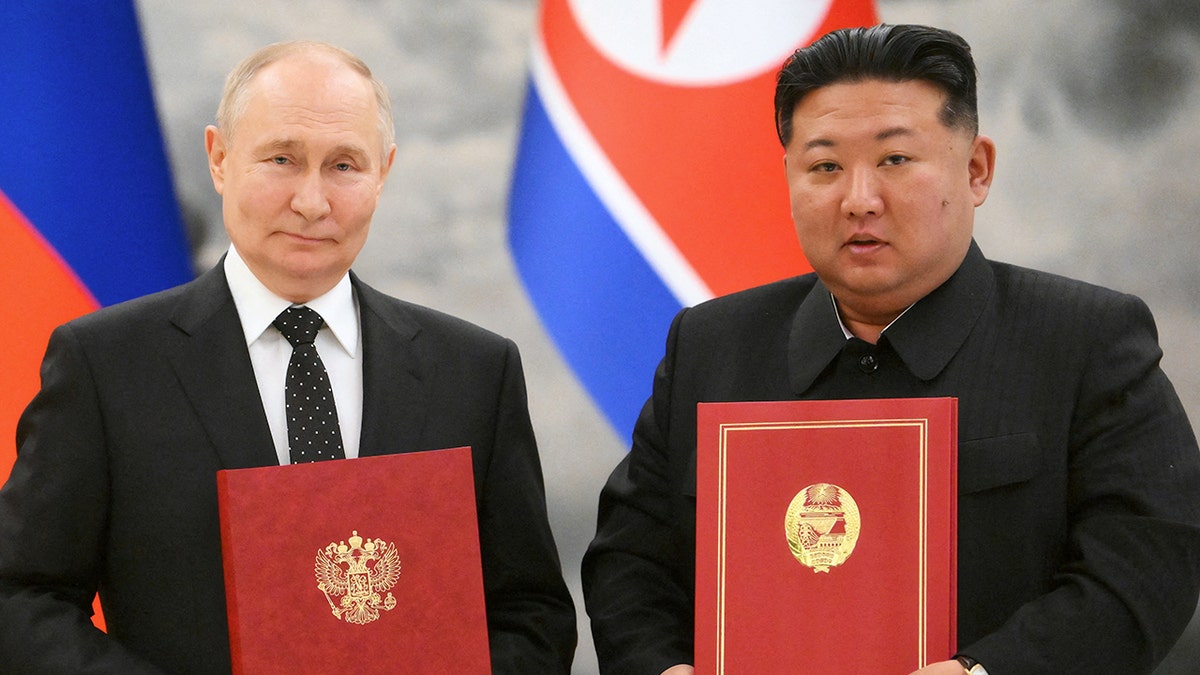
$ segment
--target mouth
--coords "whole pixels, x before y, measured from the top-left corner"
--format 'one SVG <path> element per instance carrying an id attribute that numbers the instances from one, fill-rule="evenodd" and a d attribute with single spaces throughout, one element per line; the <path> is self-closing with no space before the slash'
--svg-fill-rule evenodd
<path id="1" fill-rule="evenodd" d="M 317 245 L 329 241 L 329 238 L 323 237 L 310 237 L 299 234 L 284 232 L 283 234 L 291 241 L 295 243 L 309 245 Z"/>
<path id="2" fill-rule="evenodd" d="M 886 246 L 885 242 L 867 235 L 856 235 L 845 242 L 844 247 L 856 254 L 866 254 L 877 250 Z"/>

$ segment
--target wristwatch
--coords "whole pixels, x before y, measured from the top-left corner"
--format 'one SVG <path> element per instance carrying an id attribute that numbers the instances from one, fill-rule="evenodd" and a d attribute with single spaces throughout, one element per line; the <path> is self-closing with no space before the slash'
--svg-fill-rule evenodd
<path id="1" fill-rule="evenodd" d="M 967 675 L 989 675 L 984 666 L 974 659 L 968 656 L 960 655 L 956 655 L 955 658 L 962 666 Z"/>

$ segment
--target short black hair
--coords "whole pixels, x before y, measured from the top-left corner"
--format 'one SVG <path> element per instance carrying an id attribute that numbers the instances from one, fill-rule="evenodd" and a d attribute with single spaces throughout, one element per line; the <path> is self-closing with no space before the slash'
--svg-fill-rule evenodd
<path id="1" fill-rule="evenodd" d="M 795 109 L 807 94 L 819 88 L 837 83 L 876 80 L 899 82 L 918 80 L 929 82 L 943 91 L 947 97 L 940 118 L 947 127 L 978 133 L 977 72 L 968 43 L 960 36 L 950 31 L 926 26 L 881 24 L 871 27 L 844 29 L 830 32 L 808 46 L 797 50 L 785 63 L 778 75 L 775 93 L 775 123 L 779 139 L 786 148 L 792 137 L 792 119 Z"/>

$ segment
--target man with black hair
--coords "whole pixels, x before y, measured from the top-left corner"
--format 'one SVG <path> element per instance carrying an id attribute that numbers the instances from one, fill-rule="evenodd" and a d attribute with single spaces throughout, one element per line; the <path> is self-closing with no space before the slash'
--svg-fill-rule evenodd
<path id="1" fill-rule="evenodd" d="M 1112 290 L 986 259 L 972 237 L 974 211 L 987 198 L 995 167 L 996 144 L 978 133 L 975 68 L 967 42 L 950 32 L 925 26 L 882 26 L 835 31 L 793 54 L 779 74 L 774 105 L 796 232 L 814 273 L 726 296 L 680 312 L 672 323 L 652 393 L 635 427 L 631 451 L 613 471 L 601 495 L 598 530 L 583 562 L 584 592 L 603 673 L 688 673 L 693 653 L 695 530 L 696 404 L 705 401 L 935 397 L 958 398 L 958 652 L 917 671 L 923 675 L 1149 672 L 1168 652 L 1193 614 L 1200 591 L 1200 450 L 1180 402 L 1162 370 L 1154 320 L 1142 300 Z"/>

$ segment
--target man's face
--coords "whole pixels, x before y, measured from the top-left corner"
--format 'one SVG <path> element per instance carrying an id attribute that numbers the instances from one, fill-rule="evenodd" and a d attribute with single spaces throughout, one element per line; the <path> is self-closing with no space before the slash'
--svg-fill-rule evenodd
<path id="1" fill-rule="evenodd" d="M 394 147 L 383 149 L 373 89 L 366 79 L 329 55 L 319 52 L 291 55 L 262 69 L 248 85 L 246 108 L 230 130 L 206 129 L 206 145 L 214 186 L 223 199 L 223 218 L 230 240 L 255 275 L 273 292 L 294 302 L 305 302 L 331 289 L 348 270 L 366 240 L 372 216 L 394 156 Z"/>
<path id="2" fill-rule="evenodd" d="M 945 95 L 935 86 L 922 81 L 891 82 L 868 80 L 825 86 L 806 95 L 793 113 L 793 136 L 786 148 L 785 162 L 793 220 L 802 249 L 815 271 L 834 294 L 846 320 L 882 326 L 951 276 L 965 256 L 972 234 L 974 209 L 986 199 L 994 165 L 994 147 L 991 140 L 962 129 L 946 127 L 939 118 Z"/>

